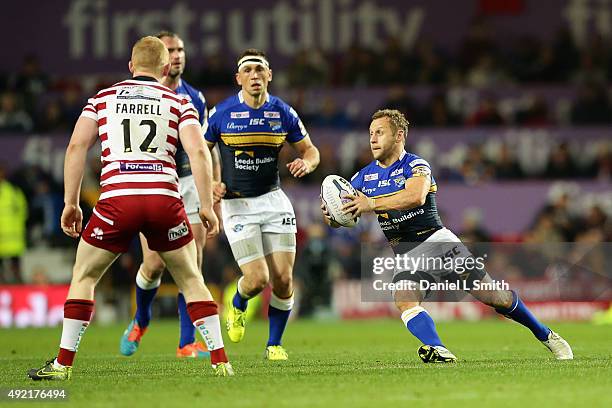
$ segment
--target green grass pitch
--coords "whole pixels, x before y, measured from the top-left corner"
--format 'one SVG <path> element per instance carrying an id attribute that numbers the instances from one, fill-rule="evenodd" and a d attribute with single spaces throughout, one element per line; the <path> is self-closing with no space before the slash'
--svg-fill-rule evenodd
<path id="1" fill-rule="evenodd" d="M 154 321 L 145 337 L 137 354 L 129 358 L 119 355 L 118 344 L 124 325 L 105 327 L 93 324 L 84 336 L 70 382 L 33 383 L 26 379 L 26 370 L 39 365 L 56 353 L 61 329 L 0 329 L 0 364 L 2 375 L 0 388 L 67 387 L 69 394 L 68 402 L 47 403 L 46 406 L 105 407 L 178 407 L 185 406 L 212 407 L 391 407 L 484 406 L 543 407 L 578 406 L 590 408 L 612 406 L 612 326 L 569 323 L 551 324 L 573 346 L 575 361 L 557 361 L 528 331 L 515 323 L 496 320 L 469 323 L 459 322 L 437 324 L 445 344 L 461 359 L 456 365 L 424 365 L 416 356 L 417 342 L 398 320 L 382 320 L 339 322 L 319 322 L 299 320 L 290 323 L 284 341 L 290 355 L 290 361 L 271 363 L 262 359 L 268 329 L 265 322 L 249 323 L 243 343 L 233 344 L 226 339 L 228 352 L 237 373 L 235 378 L 214 378 L 208 362 L 177 360 L 174 356 L 178 332 L 178 321 Z M 0 406 L 24 406 L 3 400 Z"/>

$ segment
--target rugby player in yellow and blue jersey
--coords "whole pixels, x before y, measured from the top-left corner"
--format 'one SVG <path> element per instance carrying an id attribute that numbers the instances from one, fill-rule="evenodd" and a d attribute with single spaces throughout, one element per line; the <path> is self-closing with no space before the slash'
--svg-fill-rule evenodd
<path id="1" fill-rule="evenodd" d="M 470 252 L 452 232 L 443 226 L 436 207 L 436 196 L 437 186 L 428 162 L 414 154 L 405 151 L 405 141 L 408 131 L 408 122 L 400 111 L 390 109 L 377 111 L 372 117 L 370 128 L 370 145 L 374 160 L 352 177 L 351 183 L 358 192 L 358 196 L 345 196 L 348 202 L 344 204 L 343 210 L 356 216 L 369 212 L 376 213 L 382 230 L 396 254 L 406 254 L 411 257 L 422 257 L 432 259 L 449 257 L 449 250 L 452 257 L 473 258 Z M 409 331 L 423 343 L 418 352 L 423 362 L 453 362 L 457 359 L 445 346 L 438 335 L 433 320 L 421 304 L 430 291 L 420 289 L 422 285 L 409 285 L 420 281 L 435 282 L 451 279 L 462 280 L 468 284 L 460 286 L 470 288 L 470 294 L 480 301 L 494 308 L 499 313 L 525 326 L 559 359 L 573 359 L 573 354 L 569 345 L 564 339 L 537 320 L 514 291 L 475 289 L 474 282 L 493 282 L 483 267 L 466 268 L 462 271 L 448 267 L 445 262 L 443 266 L 395 271 L 392 283 L 398 284 L 393 292 L 394 300 L 401 314 L 401 319 Z M 327 224 L 334 226 L 327 210 L 323 203 L 322 208 Z"/>
<path id="2" fill-rule="evenodd" d="M 293 304 L 293 289 L 292 274 L 296 245 L 296 218 L 290 201 L 280 188 L 278 166 L 278 154 L 286 141 L 295 149 L 300 157 L 286 165 L 294 177 L 299 178 L 313 171 L 319 163 L 319 153 L 294 109 L 278 98 L 267 93 L 268 84 L 272 79 L 272 71 L 264 52 L 249 48 L 237 60 L 236 82 L 242 87 L 239 93 L 221 102 L 210 111 L 208 127 L 205 138 L 211 149 L 218 144 L 222 166 L 221 182 L 215 190 L 215 198 L 220 199 L 224 228 L 234 256 L 244 275 L 239 279 L 236 292 L 229 307 L 227 327 L 231 341 L 238 342 L 243 338 L 245 330 L 245 313 L 249 299 L 257 295 L 271 282 L 272 292 L 268 311 L 269 323 L 269 336 L 264 357 L 270 360 L 285 360 L 289 357 L 280 342 Z"/>

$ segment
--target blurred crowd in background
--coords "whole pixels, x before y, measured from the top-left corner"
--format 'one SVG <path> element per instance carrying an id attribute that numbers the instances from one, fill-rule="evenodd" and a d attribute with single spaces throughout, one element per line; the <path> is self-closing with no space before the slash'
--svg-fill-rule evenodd
<path id="1" fill-rule="evenodd" d="M 390 39 L 383 53 L 355 47 L 346 55 L 326 55 L 315 49 L 300 51 L 284 70 L 276 70 L 271 92 L 284 95 L 300 114 L 320 150 L 322 161 L 317 171 L 297 183 L 317 186 L 327 174 L 351 175 L 371 161 L 366 132 L 370 112 L 359 112 L 336 96 L 353 89 L 365 96 L 371 88 L 384 96 L 378 107 L 401 109 L 415 128 L 471 128 L 512 126 L 546 128 L 562 126 L 608 125 L 612 123 L 609 82 L 612 78 L 612 51 L 602 37 L 592 36 L 585 47 L 577 47 L 568 31 L 562 30 L 548 44 L 532 37 L 518 37 L 510 47 L 499 47 L 493 39 L 492 28 L 486 20 L 476 19 L 458 49 L 451 53 L 424 39 L 409 53 L 401 49 L 397 40 Z M 609 127 L 603 140 L 565 140 L 513 141 L 493 138 L 477 143 L 463 143 L 441 153 L 433 140 L 408 141 L 408 148 L 430 160 L 438 182 L 477 185 L 482 183 L 533 180 L 599 180 L 610 186 L 612 170 L 612 145 Z M 56 77 L 47 72 L 34 54 L 24 60 L 21 70 L 14 74 L 0 73 L 0 142 L 8 135 L 69 134 L 86 101 L 96 90 L 114 83 L 121 76 Z M 42 168 L 28 164 L 9 172 L 0 167 L 0 236 L 22 237 L 21 242 L 9 247 L 7 242 L 0 243 L 0 283 L 22 283 L 19 260 L 27 247 L 73 248 L 74 242 L 61 234 L 59 218 L 63 205 L 63 184 Z M 492 236 L 478 211 L 466 212 L 461 237 L 472 242 L 513 240 L 527 242 L 612 242 L 612 203 L 595 201 L 576 207 L 580 193 L 575 187 L 551 187 L 548 203 L 535 214 L 531 226 L 517 237 Z M 356 230 L 330 230 L 321 223 L 301 224 L 299 220 L 297 274 L 303 282 L 303 313 L 311 312 L 320 304 L 328 304 L 333 279 L 360 277 L 360 259 L 354 255 L 360 243 L 375 240 L 371 223 L 365 222 Z M 205 67 L 189 65 L 189 43 L 185 79 L 203 91 L 210 107 L 235 91 L 232 66 L 221 55 L 209 58 Z M 239 272 L 223 235 L 207 243 L 205 262 L 206 280 L 222 287 L 235 279 Z M 119 259 L 109 275 L 107 288 L 131 288 L 140 260 L 139 247 L 135 241 L 133 250 Z M 92 158 L 83 186 L 82 206 L 87 220 L 98 194 L 99 159 Z M 359 129 L 366 141 L 349 150 L 339 149 L 339 140 L 316 140 L 316 129 L 332 129 L 340 133 Z M 533 90 L 543 86 L 568 89 L 571 96 L 566 104 L 553 103 Z M 280 163 L 282 183 L 295 184 L 283 166 L 292 158 L 291 149 L 283 149 Z M 495 90 L 505 88 L 520 96 L 510 108 Z M 315 101 L 308 96 L 311 89 L 331 89 Z M 412 88 L 426 89 L 425 97 L 414 97 Z M 44 270 L 30 275 L 45 283 Z M 541 153 L 538 161 L 533 160 L 534 145 Z M 466 94 L 475 94 L 476 98 L 465 104 Z"/>

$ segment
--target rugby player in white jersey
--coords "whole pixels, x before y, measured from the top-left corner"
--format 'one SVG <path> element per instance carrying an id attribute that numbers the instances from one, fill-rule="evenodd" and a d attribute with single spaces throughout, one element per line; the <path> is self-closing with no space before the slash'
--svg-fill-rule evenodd
<path id="1" fill-rule="evenodd" d="M 159 252 L 179 288 L 185 296 L 190 317 L 208 345 L 215 374 L 221 376 L 234 375 L 224 350 L 217 307 L 197 266 L 195 242 L 180 195 L 174 157 L 179 139 L 189 157 L 201 205 L 199 214 L 211 238 L 218 233 L 219 225 L 213 209 L 211 157 L 202 139 L 198 114 L 191 103 L 160 83 L 170 69 L 168 49 L 160 39 L 149 36 L 141 39 L 133 46 L 129 68 L 134 77 L 102 90 L 89 100 L 75 126 L 66 154 L 64 171 L 65 205 L 61 218 L 61 227 L 66 234 L 74 238 L 80 237 L 71 283 L 64 309 L 63 327 L 58 355 L 37 369 L 32 369 L 27 373 L 32 380 L 66 380 L 71 378 L 73 361 L 83 335 L 90 322 L 94 306 L 94 288 L 104 273 L 120 254 L 127 251 L 131 241 L 140 231 L 144 234 L 151 249 Z M 99 137 L 101 144 L 101 196 L 86 227 L 82 230 L 82 214 L 79 204 L 80 189 L 88 151 Z"/>
<path id="2" fill-rule="evenodd" d="M 437 185 L 428 162 L 414 154 L 405 151 L 405 140 L 408 133 L 408 123 L 403 114 L 396 110 L 387 109 L 378 111 L 373 115 L 369 130 L 371 150 L 374 160 L 352 177 L 351 183 L 359 193 L 357 197 L 347 196 L 351 200 L 342 207 L 345 212 L 359 216 L 364 213 L 374 212 L 385 235 L 396 254 L 406 254 L 414 260 L 418 258 L 431 260 L 452 258 L 465 260 L 473 257 L 471 253 L 452 232 L 443 226 L 437 211 L 436 200 Z M 429 292 L 421 282 L 436 283 L 447 280 L 464 281 L 467 288 L 477 288 L 476 284 L 493 282 L 483 267 L 476 267 L 477 262 L 469 262 L 474 268 L 451 268 L 452 263 L 443 262 L 443 267 L 437 266 L 415 270 L 405 269 L 395 271 L 392 282 L 401 288 L 393 292 L 395 303 L 401 314 L 401 319 L 409 331 L 423 343 L 417 352 L 424 362 L 455 362 L 457 357 L 445 347 L 438 335 L 433 320 L 421 304 Z M 525 326 L 560 360 L 573 359 L 572 350 L 566 341 L 539 321 L 529 310 L 514 291 L 474 289 L 469 292 L 478 300 L 494 308 L 499 313 Z M 331 219 L 323 203 L 322 208 L 326 224 L 338 227 Z M 427 265 L 440 265 L 441 263 L 432 262 Z"/>
<path id="3" fill-rule="evenodd" d="M 239 93 L 224 100 L 210 111 L 209 124 L 205 137 L 211 149 L 218 144 L 222 163 L 222 183 L 215 188 L 215 198 L 220 199 L 224 228 L 234 256 L 243 274 L 238 283 L 237 291 L 229 305 L 227 327 L 230 340 L 240 342 L 245 332 L 245 316 L 248 300 L 261 292 L 271 282 L 272 292 L 268 311 L 269 323 L 269 334 L 264 357 L 269 360 L 285 360 L 289 357 L 280 342 L 294 302 L 292 277 L 296 246 L 296 219 L 291 203 L 280 187 L 278 169 L 278 154 L 284 143 L 288 141 L 300 156 L 287 165 L 290 173 L 298 179 L 313 171 L 319 163 L 319 153 L 294 109 L 280 99 L 269 94 L 267 89 L 273 73 L 264 52 L 249 48 L 238 58 L 236 80 L 241 89 Z"/>

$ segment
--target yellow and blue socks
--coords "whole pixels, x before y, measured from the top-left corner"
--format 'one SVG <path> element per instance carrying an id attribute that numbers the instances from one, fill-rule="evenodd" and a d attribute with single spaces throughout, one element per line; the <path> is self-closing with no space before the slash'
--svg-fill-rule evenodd
<path id="1" fill-rule="evenodd" d="M 496 308 L 497 313 L 504 315 L 504 316 L 517 322 L 530 329 L 536 338 L 541 341 L 547 340 L 551 330 L 537 319 L 524 304 L 515 291 L 511 291 L 513 296 L 512 303 L 509 308 Z"/>
<path id="2" fill-rule="evenodd" d="M 281 345 L 281 339 L 285 329 L 293 306 L 294 300 L 293 294 L 287 298 L 281 298 L 272 293 L 271 296 L 268 310 L 269 328 L 269 337 L 267 346 L 274 346 Z"/>
<path id="3" fill-rule="evenodd" d="M 142 275 L 142 265 L 136 276 L 136 303 L 137 307 L 136 311 L 135 318 L 139 326 L 144 329 L 148 326 L 152 315 L 152 305 L 154 298 L 161 283 L 161 277 L 155 281 L 150 281 Z"/>
<path id="4" fill-rule="evenodd" d="M 406 310 L 401 314 L 401 318 L 404 324 L 411 333 L 420 340 L 423 344 L 431 346 L 443 346 L 443 345 L 437 333 L 434 321 L 424 308 L 420 306 L 417 306 L 410 309 Z"/>

